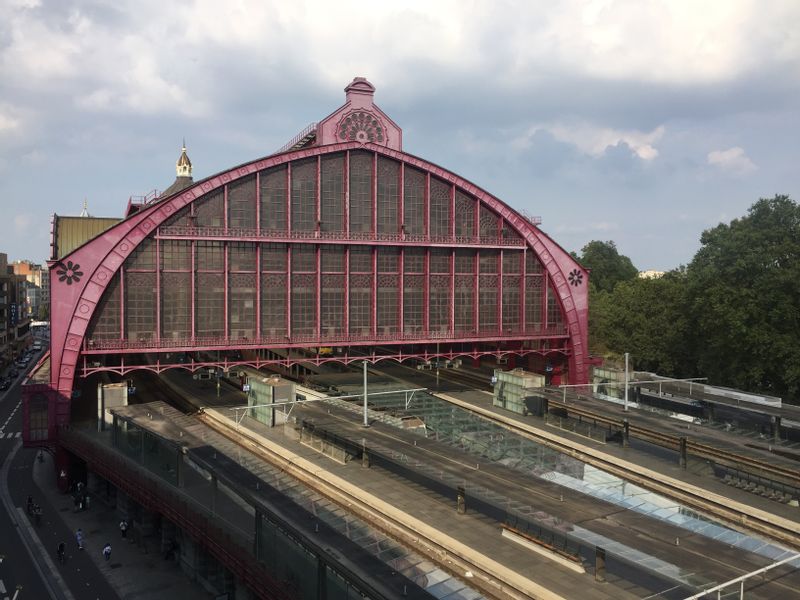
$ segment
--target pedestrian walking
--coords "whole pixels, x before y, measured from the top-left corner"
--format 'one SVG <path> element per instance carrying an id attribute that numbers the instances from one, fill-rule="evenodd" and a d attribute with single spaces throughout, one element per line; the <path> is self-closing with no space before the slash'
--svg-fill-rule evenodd
<path id="1" fill-rule="evenodd" d="M 79 550 L 84 550 L 83 546 L 84 536 L 81 528 L 78 528 L 76 532 L 76 539 L 77 545 Z"/>
<path id="2" fill-rule="evenodd" d="M 57 549 L 57 556 L 60 563 L 63 564 L 65 563 L 65 555 L 66 547 L 64 542 L 63 541 L 58 544 Z"/>
<path id="3" fill-rule="evenodd" d="M 31 516 L 33 515 L 33 511 L 34 503 L 33 499 L 31 495 L 28 495 L 27 500 L 26 510 L 28 515 Z"/>
<path id="4" fill-rule="evenodd" d="M 106 561 L 110 561 L 111 551 L 111 544 L 107 542 L 104 546 L 102 550 L 102 553 Z"/>
<path id="5" fill-rule="evenodd" d="M 119 524 L 119 528 L 121 533 L 121 537 L 124 539 L 128 538 L 127 537 L 127 531 L 129 526 L 127 520 L 123 519 L 122 519 Z"/>

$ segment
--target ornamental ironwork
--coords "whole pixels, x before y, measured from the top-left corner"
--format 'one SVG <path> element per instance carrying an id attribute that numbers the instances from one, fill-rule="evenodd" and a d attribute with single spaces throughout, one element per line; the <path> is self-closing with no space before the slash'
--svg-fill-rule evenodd
<path id="1" fill-rule="evenodd" d="M 80 265 L 68 260 L 66 264 L 59 262 L 56 266 L 56 273 L 60 282 L 66 282 L 69 286 L 74 282 L 79 282 L 84 273 L 80 269 Z"/>
<path id="2" fill-rule="evenodd" d="M 569 273 L 568 278 L 570 284 L 576 287 L 582 284 L 583 280 L 583 275 L 581 271 L 576 268 Z"/>
<path id="3" fill-rule="evenodd" d="M 339 126 L 338 137 L 344 141 L 354 141 L 362 143 L 371 142 L 384 142 L 384 129 L 380 121 L 370 113 L 365 111 L 356 111 L 345 117 Z"/>

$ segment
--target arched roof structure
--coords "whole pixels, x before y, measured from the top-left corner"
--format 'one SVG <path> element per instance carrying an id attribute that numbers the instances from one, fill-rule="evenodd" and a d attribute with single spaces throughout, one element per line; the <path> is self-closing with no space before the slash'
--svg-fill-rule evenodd
<path id="1" fill-rule="evenodd" d="M 119 363 L 97 368 L 124 372 L 125 356 L 152 355 L 159 365 L 165 353 L 281 348 L 364 347 L 397 348 L 390 357 L 435 356 L 434 346 L 447 345 L 446 356 L 514 353 L 518 355 L 560 353 L 565 359 L 571 383 L 587 382 L 588 275 L 579 263 L 531 221 L 494 196 L 456 174 L 402 151 L 402 130 L 373 103 L 374 86 L 359 77 L 346 88 L 346 104 L 319 123 L 308 128 L 280 152 L 222 172 L 148 204 L 51 266 L 50 427 L 69 421 L 69 405 L 76 379 L 101 364 L 91 357 L 119 355 Z"/>

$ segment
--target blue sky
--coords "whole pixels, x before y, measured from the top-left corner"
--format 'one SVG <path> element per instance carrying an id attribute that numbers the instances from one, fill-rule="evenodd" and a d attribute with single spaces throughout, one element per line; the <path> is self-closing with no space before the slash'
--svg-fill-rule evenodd
<path id="1" fill-rule="evenodd" d="M 169 186 L 184 137 L 197 179 L 273 152 L 308 123 L 323 118 L 344 101 L 343 87 L 355 76 L 366 76 L 377 88 L 375 100 L 404 130 L 404 149 L 466 177 L 517 209 L 542 218 L 542 228 L 567 249 L 578 251 L 591 239 L 613 240 L 639 269 L 672 269 L 693 259 L 702 230 L 743 215 L 758 198 L 784 193 L 800 200 L 800 3 L 793 1 L 579 1 L 309 2 L 0 0 L 0 192 L 4 218 L 0 220 L 0 250 L 13 259 L 47 259 L 50 216 L 78 214 L 85 198 L 94 216 L 121 216 L 129 198 Z"/>

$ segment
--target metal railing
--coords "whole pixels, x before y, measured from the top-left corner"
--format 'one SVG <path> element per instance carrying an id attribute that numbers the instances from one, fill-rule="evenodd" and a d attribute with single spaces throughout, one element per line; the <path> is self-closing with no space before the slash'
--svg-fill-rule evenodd
<path id="1" fill-rule="evenodd" d="M 308 125 L 285 144 L 274 153 L 279 154 L 294 149 L 295 146 L 303 140 L 311 136 L 311 134 L 316 132 L 317 122 L 313 122 Z"/>
<path id="2" fill-rule="evenodd" d="M 329 241 L 338 243 L 343 242 L 380 242 L 418 244 L 467 245 L 493 247 L 495 246 L 524 248 L 527 242 L 521 238 L 516 238 L 422 234 L 398 232 L 372 232 L 306 230 L 264 229 L 233 227 L 223 227 L 180 225 L 162 225 L 159 229 L 158 238 L 190 238 L 197 239 L 208 238 L 255 239 L 271 241 Z"/>
<path id="3" fill-rule="evenodd" d="M 134 340 L 124 339 L 106 339 L 90 338 L 84 341 L 83 352 L 127 349 L 165 349 L 209 347 L 231 347 L 242 348 L 306 344 L 310 346 L 336 346 L 357 343 L 369 344 L 373 342 L 392 343 L 437 341 L 456 342 L 461 340 L 470 341 L 517 340 L 538 337 L 555 337 L 567 335 L 567 327 L 563 325 L 540 328 L 528 328 L 523 331 L 515 331 L 511 333 L 501 331 L 471 332 L 433 331 L 408 333 L 404 332 L 323 335 L 311 334 L 294 334 L 290 336 L 281 334 L 251 338 L 199 337 L 175 338 L 151 338 Z"/>
<path id="4" fill-rule="evenodd" d="M 744 590 L 745 582 L 752 578 L 763 574 L 773 569 L 796 560 L 800 558 L 800 554 L 793 554 L 772 564 L 723 583 L 699 593 L 688 597 L 684 600 L 698 600 L 706 597 L 715 592 L 718 600 L 722 598 L 722 591 L 738 583 L 739 585 L 739 599 L 744 600 Z"/>

